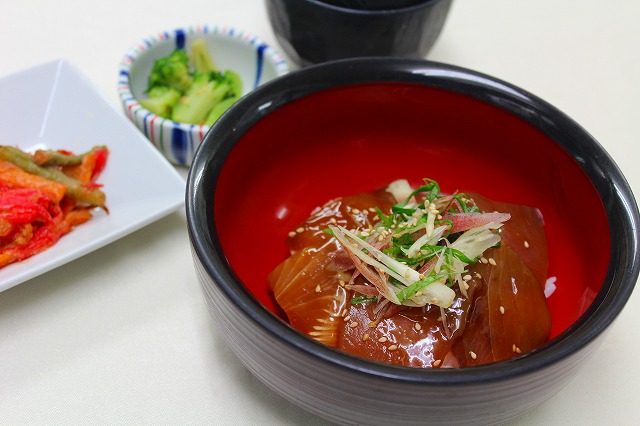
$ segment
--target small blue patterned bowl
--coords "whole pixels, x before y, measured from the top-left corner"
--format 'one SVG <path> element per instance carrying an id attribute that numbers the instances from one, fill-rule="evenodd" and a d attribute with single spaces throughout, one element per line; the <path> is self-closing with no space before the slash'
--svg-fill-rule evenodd
<path id="1" fill-rule="evenodd" d="M 214 59 L 221 69 L 230 69 L 239 74 L 243 82 L 243 96 L 263 83 L 289 72 L 289 67 L 284 58 L 255 35 L 228 26 L 210 25 L 201 25 L 157 33 L 142 40 L 127 52 L 121 61 L 119 69 L 118 92 L 126 115 L 163 154 L 175 165 L 189 165 L 209 126 L 180 123 L 155 115 L 141 106 L 138 101 L 147 89 L 147 80 L 154 63 L 159 58 L 167 55 L 177 48 L 188 48 L 193 41 L 203 37 Z"/>

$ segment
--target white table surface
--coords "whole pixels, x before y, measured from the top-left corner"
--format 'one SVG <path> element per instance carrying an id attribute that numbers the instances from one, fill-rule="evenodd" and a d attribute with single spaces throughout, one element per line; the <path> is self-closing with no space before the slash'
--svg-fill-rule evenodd
<path id="1" fill-rule="evenodd" d="M 183 209 L 83 258 L 0 293 L 0 424 L 235 424 L 312 425 L 326 423 L 287 402 L 259 382 L 235 359 L 207 313 L 192 264 Z M 491 74 L 533 92 L 563 110 L 586 128 L 608 150 L 627 177 L 636 194 L 640 194 L 640 147 L 638 139 L 640 119 L 640 3 L 636 0 L 481 0 L 455 0 L 448 22 L 429 58 Z M 123 1 L 26 0 L 6 2 L 0 7 L 1 76 L 57 58 L 69 59 L 115 104 L 120 104 L 116 92 L 117 66 L 124 53 L 138 40 L 158 31 L 197 23 L 224 23 L 250 31 L 277 47 L 262 0 Z M 633 424 L 640 404 L 640 351 L 640 297 L 636 291 L 601 346 L 570 385 L 538 408 L 511 423 L 515 425 L 562 424 Z"/>

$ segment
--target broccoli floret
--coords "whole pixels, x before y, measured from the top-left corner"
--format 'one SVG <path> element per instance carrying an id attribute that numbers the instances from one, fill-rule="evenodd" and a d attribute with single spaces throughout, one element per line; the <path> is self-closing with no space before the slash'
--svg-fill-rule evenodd
<path id="1" fill-rule="evenodd" d="M 196 73 L 206 73 L 212 71 L 218 71 L 218 67 L 216 65 L 207 48 L 205 41 L 202 39 L 196 39 L 191 45 L 191 53 L 190 58 L 193 65 Z"/>
<path id="2" fill-rule="evenodd" d="M 239 75 L 235 72 L 227 69 L 224 73 L 224 77 L 231 89 L 234 97 L 240 98 L 242 95 L 242 81 Z"/>
<path id="3" fill-rule="evenodd" d="M 155 62 L 149 78 L 147 92 L 150 96 L 140 102 L 143 107 L 156 114 L 180 122 L 192 124 L 211 124 L 234 102 L 242 96 L 242 82 L 238 74 L 229 70 L 222 72 L 218 71 L 203 39 L 197 39 L 191 45 L 191 53 L 189 57 L 184 49 L 175 49 L 169 56 L 159 59 Z"/>
<path id="4" fill-rule="evenodd" d="M 229 107 L 239 99 L 238 97 L 230 97 L 225 99 L 213 106 L 206 119 L 205 122 L 206 125 L 211 126 Z"/>
<path id="5" fill-rule="evenodd" d="M 176 49 L 168 56 L 156 60 L 152 69 L 148 82 L 148 87 L 147 91 L 150 92 L 154 87 L 161 86 L 165 86 L 184 92 L 188 90 L 192 83 L 192 76 L 190 72 L 190 68 L 189 59 L 185 50 L 181 49 Z"/>
<path id="6" fill-rule="evenodd" d="M 194 75 L 193 84 L 181 98 L 178 102 L 173 111 L 172 118 L 174 121 L 183 122 L 191 124 L 200 124 L 204 122 L 213 105 L 217 104 L 230 94 L 230 86 L 225 82 L 220 73 L 214 72 L 208 73 L 199 73 Z"/>
<path id="7" fill-rule="evenodd" d="M 224 99 L 217 103 L 212 107 L 205 120 L 205 124 L 210 126 L 234 103 L 242 96 L 242 82 L 238 74 L 227 69 L 224 73 L 218 73 L 215 77 L 219 83 L 228 87 L 228 92 Z"/>
<path id="8" fill-rule="evenodd" d="M 156 86 L 149 91 L 149 97 L 140 101 L 140 104 L 145 108 L 156 115 L 167 118 L 171 118 L 172 108 L 180 98 L 181 93 L 174 88 L 163 86 Z"/>

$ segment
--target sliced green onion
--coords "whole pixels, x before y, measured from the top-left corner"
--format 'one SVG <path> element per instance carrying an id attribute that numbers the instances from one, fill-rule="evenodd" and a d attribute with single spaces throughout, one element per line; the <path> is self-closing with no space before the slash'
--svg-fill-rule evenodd
<path id="1" fill-rule="evenodd" d="M 374 296 L 370 298 L 368 298 L 364 295 L 360 295 L 351 299 L 351 304 L 360 304 L 376 302 L 378 301 L 378 296 Z"/>

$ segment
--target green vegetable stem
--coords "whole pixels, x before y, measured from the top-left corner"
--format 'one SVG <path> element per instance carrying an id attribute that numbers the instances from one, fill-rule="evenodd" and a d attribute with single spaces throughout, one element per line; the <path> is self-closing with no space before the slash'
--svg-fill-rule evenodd
<path id="1" fill-rule="evenodd" d="M 51 169 L 39 166 L 30 155 L 17 148 L 10 146 L 0 146 L 0 159 L 12 163 L 18 167 L 28 172 L 62 184 L 67 188 L 67 194 L 78 201 L 84 203 L 94 206 L 100 207 L 106 210 L 105 203 L 105 194 L 99 189 L 92 186 L 85 185 L 81 181 L 74 179 L 55 169 Z"/>

